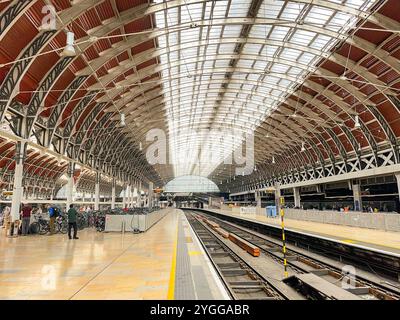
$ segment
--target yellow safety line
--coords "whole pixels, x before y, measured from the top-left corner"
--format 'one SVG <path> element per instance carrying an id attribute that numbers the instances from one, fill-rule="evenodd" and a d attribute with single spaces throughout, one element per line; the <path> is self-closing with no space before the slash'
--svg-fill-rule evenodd
<path id="1" fill-rule="evenodd" d="M 357 241 L 350 239 L 345 239 L 343 240 L 342 241 L 342 242 L 349 243 L 356 243 Z"/>
<path id="2" fill-rule="evenodd" d="M 178 219 L 177 225 L 176 236 L 174 246 L 173 256 L 171 269 L 170 276 L 169 287 L 168 291 L 167 300 L 174 300 L 175 283 L 176 269 L 177 252 L 178 238 L 178 225 L 179 221 Z"/>
<path id="3" fill-rule="evenodd" d="M 200 251 L 189 251 L 188 254 L 189 256 L 202 255 L 202 252 Z"/>

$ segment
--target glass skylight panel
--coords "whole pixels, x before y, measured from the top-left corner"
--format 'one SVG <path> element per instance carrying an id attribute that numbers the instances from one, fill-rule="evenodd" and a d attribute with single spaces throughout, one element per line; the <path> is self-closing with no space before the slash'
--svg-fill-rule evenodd
<path id="1" fill-rule="evenodd" d="M 289 66 L 278 63 L 274 63 L 271 69 L 272 74 L 273 73 L 275 72 L 277 73 L 284 74 L 288 71 L 289 67 Z"/>
<path id="2" fill-rule="evenodd" d="M 328 25 L 328 27 L 333 26 L 338 26 L 340 30 L 341 29 L 344 27 L 345 27 L 350 23 L 351 19 L 352 16 L 348 14 L 340 12 L 337 12 L 332 19 Z"/>
<path id="3" fill-rule="evenodd" d="M 262 47 L 263 46 L 259 44 L 247 43 L 246 43 L 243 49 L 243 53 L 248 54 L 253 54 L 257 55 L 260 51 Z"/>
<path id="4" fill-rule="evenodd" d="M 223 33 L 223 37 L 227 38 L 228 37 L 239 37 L 240 35 L 241 29 L 242 31 L 242 26 L 238 25 L 230 25 L 225 27 Z"/>
<path id="5" fill-rule="evenodd" d="M 260 75 L 258 74 L 256 74 L 252 73 L 254 74 L 249 74 L 248 77 L 249 80 L 253 81 L 257 81 L 260 77 Z"/>
<path id="6" fill-rule="evenodd" d="M 274 27 L 270 36 L 271 39 L 276 40 L 284 40 L 288 33 L 290 29 L 289 27 L 284 27 L 278 26 L 280 27 Z"/>
<path id="7" fill-rule="evenodd" d="M 303 9 L 305 5 L 306 4 L 299 3 L 295 3 L 289 2 L 286 6 L 280 17 L 283 19 L 291 21 L 296 21 L 296 20 Z"/>
<path id="8" fill-rule="evenodd" d="M 308 46 L 313 39 L 316 35 L 314 32 L 303 30 L 298 29 L 295 32 L 292 36 L 290 40 L 291 43 L 295 43 L 297 44 L 304 45 Z"/>
<path id="9" fill-rule="evenodd" d="M 199 38 L 199 29 L 189 29 L 181 31 L 181 43 L 187 43 L 193 41 L 197 41 Z"/>
<path id="10" fill-rule="evenodd" d="M 268 1 L 264 1 L 259 10 L 259 16 L 260 16 L 268 18 L 276 18 L 281 11 L 284 4 L 284 1 L 274 1 L 266 0 Z"/>
<path id="11" fill-rule="evenodd" d="M 322 0 L 320 7 L 317 2 L 301 3 L 294 1 L 280 1 L 264 0 L 258 11 L 257 17 L 287 21 L 292 22 L 292 26 L 278 25 L 255 25 L 250 27 L 248 39 L 240 52 L 240 56 L 234 64 L 236 69 L 232 70 L 229 63 L 231 59 L 226 56 L 233 54 L 237 43 L 232 40 L 240 37 L 243 26 L 238 24 L 229 24 L 224 27 L 212 25 L 217 19 L 219 24 L 226 18 L 246 18 L 251 0 L 235 0 L 233 1 L 219 1 L 181 5 L 179 9 L 169 9 L 165 18 L 163 11 L 155 14 L 157 27 L 170 29 L 169 33 L 158 38 L 159 45 L 162 49 L 161 62 L 167 113 L 170 131 L 171 153 L 173 158 L 183 163 L 175 166 L 175 175 L 188 174 L 195 167 L 193 163 L 185 163 L 185 158 L 193 144 L 206 142 L 207 136 L 186 138 L 182 132 L 186 128 L 217 128 L 228 127 L 239 128 L 251 132 L 287 97 L 288 91 L 297 87 L 301 80 L 300 75 L 307 74 L 306 68 L 315 64 L 320 58 L 319 52 L 328 52 L 336 42 L 336 37 L 329 36 L 329 31 L 324 33 L 324 29 L 346 33 L 357 19 L 348 14 L 324 7 Z M 377 0 L 323 0 L 358 9 L 367 9 Z M 206 26 L 178 31 L 173 29 L 181 23 L 187 26 L 189 22 L 199 20 L 204 16 Z M 204 163 L 195 171 L 208 176 L 218 165 Z M 228 145 L 225 150 L 210 150 L 216 153 L 227 154 L 230 145 L 234 149 L 234 144 Z M 299 13 L 304 13 L 304 26 L 295 24 L 299 19 Z M 288 43 L 304 47 L 306 51 L 288 47 Z M 227 90 L 223 90 L 222 84 L 226 84 Z M 265 73 L 266 67 L 272 73 Z M 197 46 L 199 40 L 203 46 Z"/>
<path id="12" fill-rule="evenodd" d="M 319 34 L 316 38 L 310 45 L 310 47 L 321 50 L 331 41 L 331 38 L 327 36 Z"/>
<path id="13" fill-rule="evenodd" d="M 304 70 L 297 67 L 291 67 L 289 71 L 288 70 L 288 74 L 293 75 L 297 75 L 301 74 Z"/>
<path id="14" fill-rule="evenodd" d="M 237 65 L 237 67 L 247 68 L 251 68 L 254 62 L 253 60 L 248 60 L 243 59 L 239 60 L 239 61 Z"/>
<path id="15" fill-rule="evenodd" d="M 219 18 L 224 18 L 227 12 L 228 1 L 216 1 L 215 4 L 213 12 L 213 17 L 214 19 Z"/>
<path id="16" fill-rule="evenodd" d="M 333 10 L 326 8 L 317 6 L 313 6 L 309 13 L 307 15 L 304 20 L 306 23 L 315 24 L 321 26 L 325 25 L 326 22 L 330 19 L 334 12 Z"/>
<path id="17" fill-rule="evenodd" d="M 222 67 L 228 67 L 229 65 L 229 60 L 217 60 L 215 63 L 215 67 L 217 68 Z"/>
<path id="18" fill-rule="evenodd" d="M 251 91 L 253 89 L 253 85 L 245 84 L 243 86 L 243 90 Z"/>
<path id="19" fill-rule="evenodd" d="M 265 39 L 269 33 L 271 31 L 272 27 L 271 25 L 254 25 L 251 30 L 250 33 L 250 37 L 256 38 L 260 38 Z"/>
<path id="20" fill-rule="evenodd" d="M 229 53 L 229 54 L 233 53 L 235 46 L 235 44 L 234 44 L 228 43 L 230 44 L 221 44 L 219 48 L 219 53 Z"/>
<path id="21" fill-rule="evenodd" d="M 234 0 L 236 1 L 232 1 L 230 6 L 229 13 L 229 17 L 244 17 L 246 16 L 250 6 L 251 2 L 250 0 Z"/>

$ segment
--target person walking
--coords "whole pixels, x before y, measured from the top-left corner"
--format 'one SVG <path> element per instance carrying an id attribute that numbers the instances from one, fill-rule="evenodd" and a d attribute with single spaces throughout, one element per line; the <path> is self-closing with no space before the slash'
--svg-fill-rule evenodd
<path id="1" fill-rule="evenodd" d="M 51 235 L 55 233 L 55 227 L 56 211 L 54 207 L 49 205 L 48 212 L 49 212 L 49 216 L 50 220 L 49 221 L 50 235 Z"/>
<path id="2" fill-rule="evenodd" d="M 22 216 L 22 236 L 26 236 L 28 233 L 30 224 L 32 209 L 28 204 L 24 204 L 26 205 L 23 205 L 21 216 Z"/>
<path id="3" fill-rule="evenodd" d="M 79 239 L 77 236 L 77 214 L 78 214 L 76 210 L 73 206 L 73 204 L 71 204 L 67 214 L 68 214 L 68 235 L 69 239 L 72 239 L 71 234 L 72 227 L 74 230 L 74 234 L 73 239 Z"/>

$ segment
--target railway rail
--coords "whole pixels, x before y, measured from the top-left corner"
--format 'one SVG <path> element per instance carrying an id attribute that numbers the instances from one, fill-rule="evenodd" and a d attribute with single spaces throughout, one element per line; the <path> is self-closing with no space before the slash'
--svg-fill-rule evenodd
<path id="1" fill-rule="evenodd" d="M 273 287 L 250 267 L 247 263 L 226 246 L 217 236 L 213 229 L 202 221 L 198 219 L 192 214 L 188 213 L 186 216 L 195 233 L 203 246 L 233 299 L 238 300 L 245 300 L 249 299 L 262 300 L 286 300 L 285 296 Z"/>
<path id="2" fill-rule="evenodd" d="M 291 272 L 291 276 L 281 281 L 294 289 L 305 298 L 310 299 L 354 299 L 377 300 L 400 300 L 400 289 L 394 287 L 386 286 L 363 277 L 344 274 L 342 269 L 329 263 L 324 262 L 323 256 L 317 258 L 304 253 L 304 250 L 296 250 L 290 247 L 287 251 L 286 256 L 288 266 Z M 191 222 L 196 221 L 204 226 L 212 234 L 216 237 L 220 236 L 225 239 L 230 239 L 243 249 L 247 249 L 240 242 L 248 244 L 259 249 L 263 256 L 265 256 L 279 264 L 282 265 L 284 259 L 280 242 L 273 238 L 261 234 L 204 212 L 184 210 Z M 244 261 L 248 268 L 252 268 L 248 261 Z M 258 276 L 263 278 L 263 274 Z M 347 290 L 343 290 L 343 285 Z M 284 293 L 280 295 L 284 298 Z M 215 258 L 211 255 L 211 259 Z"/>
<path id="3" fill-rule="evenodd" d="M 346 243 L 293 230 L 286 228 L 285 232 L 286 236 L 286 242 L 294 247 L 305 250 L 308 252 L 315 252 L 320 256 L 324 256 L 356 267 L 361 270 L 379 275 L 396 283 L 400 282 L 400 259 L 399 255 L 393 254 L 380 250 L 354 244 Z M 197 209 L 196 211 L 218 218 L 249 230 L 254 231 L 276 241 L 278 238 L 279 244 L 282 236 L 281 228 L 275 225 L 271 225 L 249 220 L 201 209 Z"/>

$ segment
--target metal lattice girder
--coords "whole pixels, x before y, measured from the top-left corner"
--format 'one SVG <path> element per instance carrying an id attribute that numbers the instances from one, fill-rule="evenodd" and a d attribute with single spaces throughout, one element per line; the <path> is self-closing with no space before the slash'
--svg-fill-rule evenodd
<path id="1" fill-rule="evenodd" d="M 331 129 L 328 128 L 326 129 L 329 134 L 337 147 L 342 158 L 345 163 L 346 163 L 347 159 L 347 153 L 345 148 L 342 142 L 337 136 L 335 132 Z"/>
<path id="2" fill-rule="evenodd" d="M 397 163 L 399 163 L 398 145 L 397 138 L 392 129 L 388 123 L 385 118 L 377 108 L 373 106 L 367 105 L 366 104 L 367 109 L 373 114 L 378 121 L 389 140 L 391 144 L 395 156 L 396 162 Z"/>
<path id="3" fill-rule="evenodd" d="M 88 131 L 83 143 L 80 145 L 88 152 L 97 156 L 101 156 L 102 151 L 105 146 L 110 146 L 108 139 L 112 138 L 113 139 L 121 134 L 117 127 L 113 126 L 110 121 L 110 125 L 106 126 L 112 116 L 110 114 L 106 114 L 102 116 L 102 117 L 91 130 L 90 132 Z M 95 136 L 92 138 L 88 135 L 91 134 Z M 120 138 L 122 139 L 124 136 L 123 134 Z"/>
<path id="4" fill-rule="evenodd" d="M 56 128 L 60 123 L 62 113 L 67 104 L 70 102 L 75 92 L 83 83 L 87 79 L 86 75 L 75 78 L 75 79 L 65 91 L 62 96 L 58 99 L 57 103 L 52 110 L 52 111 L 48 120 L 46 146 L 49 146 L 53 138 L 54 133 Z"/>
<path id="5" fill-rule="evenodd" d="M 36 121 L 38 115 L 41 111 L 45 96 L 46 96 L 50 89 L 59 78 L 65 68 L 71 61 L 72 57 L 61 58 L 52 70 L 50 70 L 32 97 L 28 105 L 27 112 L 27 124 L 26 131 L 24 134 L 25 137 L 29 137 L 31 133 L 33 126 Z"/>
<path id="6" fill-rule="evenodd" d="M 336 175 L 335 174 L 331 165 L 330 164 L 326 170 L 320 170 L 323 168 L 317 168 L 317 171 L 322 173 L 314 178 L 307 177 L 305 171 L 300 172 L 296 173 L 302 178 L 292 183 L 284 183 L 281 175 L 277 180 L 276 176 L 276 175 L 265 182 L 265 184 L 269 186 L 273 186 L 276 181 L 281 181 L 281 187 L 284 188 L 292 187 L 292 185 L 298 183 L 306 185 L 310 184 L 314 184 L 323 183 L 323 179 L 330 177 L 332 181 L 338 181 L 347 179 Z M 378 168 L 374 165 L 374 157 L 373 153 L 368 155 L 362 155 L 362 161 L 367 164 L 362 170 L 358 164 L 358 159 L 348 159 L 348 162 L 350 170 L 346 173 L 352 173 L 363 174 L 363 171 L 370 169 L 374 169 Z M 390 166 L 395 164 L 394 159 L 393 152 L 388 150 L 384 151 L 379 151 L 379 157 L 383 160 L 381 163 L 380 168 L 385 169 L 384 166 Z M 336 167 L 342 166 L 343 168 L 344 163 L 337 163 Z M 288 177 L 288 173 L 286 173 L 286 181 L 291 181 Z M 239 191 L 239 188 L 236 187 L 235 191 Z"/>
<path id="7" fill-rule="evenodd" d="M 359 144 L 350 130 L 345 126 L 340 126 L 341 129 L 345 134 L 347 138 L 350 142 L 354 151 L 360 161 L 360 148 Z"/>
<path id="8" fill-rule="evenodd" d="M 29 68 L 35 60 L 35 56 L 49 44 L 60 31 L 56 30 L 41 31 L 38 36 L 29 44 L 27 48 L 17 59 L 18 62 L 13 65 L 2 85 L 0 89 L 0 120 L 3 120 L 4 114 L 9 105 L 16 94 L 19 87 L 19 83 Z M 74 20 L 84 13 L 87 8 L 93 6 L 93 3 L 86 3 L 70 9 L 59 13 L 58 16 L 61 21 L 68 20 Z M 107 30 L 101 29 L 101 27 L 97 34 L 102 36 L 107 34 Z M 29 7 L 25 6 L 24 8 L 19 7 L 19 13 L 23 13 Z M 88 48 L 91 44 L 87 42 L 82 44 L 83 48 Z M 16 23 L 19 15 L 15 15 L 12 23 Z"/>
<path id="9" fill-rule="evenodd" d="M 256 51 L 250 52 L 241 50 L 248 44 L 255 42 L 261 45 L 260 53 L 265 47 L 272 46 L 279 47 L 273 55 L 265 57 L 265 62 L 270 66 L 276 65 L 287 66 L 289 60 L 297 61 L 291 66 L 307 72 L 314 72 L 312 67 L 302 63 L 300 59 L 288 59 L 281 53 L 288 48 L 292 49 L 299 44 L 290 43 L 293 36 L 298 31 L 315 33 L 314 40 L 319 36 L 329 36 L 342 42 L 346 41 L 384 62 L 396 70 L 398 60 L 391 57 L 387 58 L 389 53 L 384 50 L 382 45 L 376 46 L 369 43 L 371 50 L 366 50 L 367 46 L 356 36 L 349 36 L 345 29 L 331 29 L 328 22 L 319 26 L 308 23 L 306 18 L 314 8 L 326 8 L 333 12 L 345 14 L 358 18 L 359 22 L 355 27 L 361 25 L 363 21 L 370 21 L 376 25 L 396 30 L 398 23 L 375 12 L 381 5 L 373 7 L 370 12 L 360 5 L 360 9 L 356 9 L 355 3 L 350 5 L 345 0 L 340 3 L 318 0 L 287 0 L 270 6 L 279 9 L 274 18 L 266 11 L 257 12 L 264 1 L 250 1 L 248 8 L 245 12 L 231 16 L 228 9 L 223 16 L 210 16 L 209 21 L 206 16 L 208 1 L 200 1 L 186 0 L 137 6 L 120 13 L 114 5 L 109 16 L 116 15 L 106 21 L 100 26 L 88 31 L 89 36 L 79 40 L 91 40 L 84 44 L 79 45 L 81 50 L 88 47 L 96 41 L 95 37 L 101 33 L 107 35 L 132 21 L 137 21 L 146 15 L 157 20 L 157 13 L 162 13 L 165 17 L 172 13 L 178 17 L 165 27 L 156 21 L 162 29 L 129 37 L 120 37 L 129 40 L 125 43 L 121 42 L 114 43 L 115 47 L 99 55 L 99 57 L 90 62 L 92 66 L 96 64 L 95 72 L 108 61 L 117 56 L 118 46 L 124 45 L 124 51 L 128 51 L 136 43 L 142 43 L 154 39 L 159 40 L 163 37 L 177 37 L 177 44 L 172 45 L 168 42 L 157 49 L 151 49 L 138 55 L 133 59 L 116 67 L 102 79 L 110 80 L 107 84 L 114 85 L 115 76 L 136 67 L 137 63 L 160 56 L 160 65 L 168 67 L 158 69 L 153 66 L 140 70 L 140 74 L 136 76 L 137 81 L 148 75 L 154 75 L 159 71 L 161 76 L 172 67 L 184 68 L 191 64 L 195 64 L 195 69 L 202 71 L 191 76 L 200 78 L 207 74 L 223 73 L 228 78 L 223 82 L 215 81 L 221 88 L 207 88 L 210 94 L 221 93 L 226 101 L 217 107 L 223 110 L 230 110 L 229 104 L 234 104 L 238 107 L 250 105 L 253 101 L 256 107 L 249 107 L 244 117 L 235 122 L 235 126 L 244 129 L 250 123 L 266 116 L 258 111 L 266 106 L 276 106 L 280 103 L 284 102 L 288 95 L 301 97 L 304 104 L 294 104 L 289 101 L 281 108 L 276 117 L 285 121 L 275 120 L 276 127 L 283 127 L 277 131 L 276 135 L 282 138 L 280 144 L 269 140 L 267 145 L 272 145 L 274 150 L 280 150 L 284 157 L 299 149 L 299 144 L 294 142 L 285 143 L 284 139 L 296 140 L 301 135 L 311 146 L 310 153 L 296 154 L 296 157 L 286 160 L 280 165 L 275 166 L 274 170 L 280 170 L 279 179 L 288 181 L 288 177 L 283 174 L 282 170 L 289 170 L 293 176 L 291 168 L 303 159 L 306 164 L 315 154 L 321 161 L 320 145 L 329 157 L 333 157 L 333 150 L 323 139 L 326 131 L 339 150 L 340 156 L 344 159 L 347 154 L 340 138 L 340 133 L 338 138 L 330 128 L 338 125 L 350 142 L 357 156 L 357 140 L 353 134 L 360 136 L 358 130 L 343 129 L 344 122 L 349 123 L 356 113 L 353 106 L 348 104 L 328 88 L 337 86 L 357 99 L 360 103 L 369 105 L 371 96 L 362 95 L 356 87 L 351 85 L 351 81 L 336 80 L 326 87 L 316 85 L 311 80 L 303 84 L 319 94 L 314 97 L 307 93 L 301 94 L 290 92 L 296 88 L 301 82 L 293 82 L 287 73 L 281 75 L 275 70 L 277 82 L 273 84 L 259 85 L 253 82 L 261 81 L 274 75 L 263 76 L 262 80 L 243 80 L 239 75 L 244 73 L 248 75 L 254 74 L 254 70 L 263 70 L 254 64 L 248 67 L 240 66 L 240 61 L 248 61 L 253 60 L 259 62 L 263 57 L 257 58 Z M 68 128 L 64 132 L 68 137 L 65 145 L 71 149 L 70 137 L 75 135 L 73 141 L 79 138 L 84 148 L 91 146 L 89 153 L 98 153 L 102 159 L 105 150 L 103 143 L 98 145 L 99 136 L 91 132 L 81 138 L 81 131 L 74 131 L 77 124 L 88 119 L 96 119 L 97 127 L 100 123 L 104 123 L 104 128 L 99 129 L 102 135 L 107 129 L 119 132 L 115 127 L 115 123 L 101 121 L 105 116 L 97 116 L 104 111 L 96 108 L 101 103 L 106 103 L 105 108 L 111 103 L 120 106 L 124 104 L 125 100 L 133 100 L 131 109 L 125 108 L 128 113 L 133 113 L 128 119 L 132 127 L 137 127 L 132 131 L 142 136 L 145 128 L 151 123 L 162 124 L 156 116 L 156 111 L 148 111 L 148 105 L 153 106 L 160 111 L 166 105 L 176 103 L 172 96 L 175 90 L 177 96 L 184 99 L 179 101 L 178 105 L 185 104 L 191 99 L 190 95 L 182 95 L 180 91 L 189 85 L 175 85 L 173 90 L 167 90 L 164 98 L 160 98 L 158 105 L 148 98 L 149 94 L 143 94 L 140 98 L 141 90 L 130 90 L 126 92 L 126 87 L 134 81 L 134 77 L 130 77 L 118 83 L 119 87 L 109 90 L 108 94 L 95 98 L 97 104 L 90 112 L 83 117 L 78 117 L 71 123 L 66 122 Z M 240 41 L 235 44 L 233 52 L 219 53 L 212 57 L 208 52 L 201 53 L 200 50 L 211 45 L 221 46 L 225 43 L 234 43 L 221 34 L 214 34 L 210 37 L 210 29 L 220 26 L 224 30 L 240 29 L 239 36 L 232 36 Z M 71 23 L 84 12 L 92 7 L 99 15 L 103 9 L 100 5 L 103 1 L 82 0 L 78 3 L 74 3 L 72 7 L 59 13 L 62 21 Z M 214 127 L 223 126 L 224 122 L 230 123 L 230 117 L 222 118 L 213 107 L 214 102 L 212 98 L 198 98 L 202 91 L 196 91 L 194 86 L 192 100 L 196 102 L 204 102 L 204 117 L 210 117 L 211 121 L 210 126 Z M 353 68 L 355 73 L 363 72 L 359 65 L 355 66 L 348 62 L 344 64 L 342 58 L 330 54 L 329 49 L 321 54 L 311 46 L 304 46 L 299 52 L 312 53 L 317 57 L 333 60 L 343 67 Z M 260 26 L 268 26 L 272 28 L 291 29 L 279 42 L 268 34 L 256 40 L 251 31 Z M 380 124 L 397 152 L 396 137 L 391 136 L 390 128 L 382 114 L 373 114 L 375 118 Z M 367 131 L 370 123 L 361 123 L 363 132 L 376 156 L 378 150 L 372 132 Z M 199 41 L 187 39 L 181 36 L 191 26 L 195 34 L 200 28 L 203 33 L 199 37 Z M 185 128 L 190 122 L 190 108 L 183 109 L 182 122 L 176 128 Z M 212 10 L 220 5 L 223 11 L 238 4 L 228 0 L 227 3 L 217 2 L 213 3 Z M 14 128 L 25 126 L 15 118 L 21 117 L 21 107 L 16 105 L 15 115 L 11 121 L 16 121 Z M 196 47 L 197 53 L 196 57 L 186 55 L 182 58 L 180 54 L 192 46 Z M 306 117 L 285 118 L 292 109 L 300 107 L 299 113 Z M 254 88 L 262 88 L 259 94 L 248 87 L 238 85 L 241 79 L 246 86 L 251 81 Z M 44 129 L 41 123 L 28 125 L 35 126 L 35 134 L 41 139 L 40 131 Z M 343 166 L 339 159 L 335 159 L 337 165 L 330 166 L 328 170 L 342 170 Z M 316 72 L 322 70 L 321 77 L 331 77 L 336 75 L 320 69 Z M 313 176 L 312 170 L 305 165 L 305 177 Z M 50 136 L 56 131 L 55 143 L 64 134 L 57 129 Z M 373 74 L 366 70 L 366 78 L 369 82 L 374 79 Z M 213 61 L 212 69 L 202 68 L 207 61 Z M 286 8 L 290 8 L 294 18 L 284 15 Z M 199 127 L 207 127 L 207 120 L 198 121 Z M 335 107 L 330 107 L 319 100 L 334 102 Z M 219 63 L 225 64 L 229 60 L 230 69 L 218 66 Z M 379 161 L 389 163 L 389 157 L 383 158 L 379 156 Z M 278 97 L 272 94 L 273 90 L 281 92 L 282 96 Z M 285 81 L 292 82 L 293 86 L 287 90 L 281 88 L 289 87 Z M 186 11 L 192 10 L 193 17 L 187 18 Z M 168 85 L 163 77 L 157 84 Z M 58 120 L 65 113 L 59 109 Z M 262 150 L 257 152 L 258 158 L 264 155 Z M 94 75 L 91 67 L 86 76 Z M 201 19 L 194 11 L 202 11 Z M 174 59 L 174 53 L 178 55 L 179 64 Z M 262 134 L 265 129 L 259 128 L 256 132 Z M 301 9 L 297 10 L 293 3 L 298 4 Z M 173 134 L 174 130 L 167 130 L 168 134 Z M 45 137 L 46 141 L 51 141 L 51 137 Z M 180 83 L 184 83 L 183 78 L 179 77 Z M 249 185 L 254 186 L 254 178 Z M 342 111 L 336 112 L 338 106 Z M 86 128 L 94 128 L 91 124 Z M 15 5 L 15 1 L 8 6 Z M 193 4 L 200 4 L 196 8 Z M 376 84 L 383 83 L 376 80 Z M 174 12 L 172 8 L 179 9 Z M 111 114 L 115 112 L 110 108 Z M 319 134 L 319 139 L 314 138 Z M 110 140 L 104 139 L 104 143 Z M 264 99 L 262 102 L 255 102 Z M 268 100 L 270 96 L 274 98 Z"/>
<path id="10" fill-rule="evenodd" d="M 96 105 L 93 109 L 85 118 L 82 123 L 76 136 L 73 140 L 74 140 L 74 144 L 80 144 L 82 143 L 85 136 L 86 136 L 86 132 L 89 128 L 94 122 L 99 115 L 101 111 L 105 104 L 106 103 L 101 103 Z"/>
<path id="11" fill-rule="evenodd" d="M 324 148 L 330 159 L 332 164 L 333 164 L 337 161 L 335 161 L 334 153 L 331 147 L 326 141 L 323 137 L 323 136 L 319 134 L 315 134 L 318 136 L 319 140 Z"/>
<path id="12" fill-rule="evenodd" d="M 31 0 L 13 0 L 9 5 L 2 13 L 0 17 L 0 42 L 3 38 L 16 22 L 35 2 Z"/>
<path id="13" fill-rule="evenodd" d="M 41 50 L 43 46 L 47 45 L 50 40 L 55 33 L 55 31 L 45 31 L 47 32 L 42 32 L 35 38 L 32 41 L 27 47 L 25 51 L 22 52 L 18 58 L 19 61 L 14 64 L 9 71 L 2 84 L 0 88 L 0 121 L 3 121 L 4 115 L 12 100 L 18 92 L 19 85 L 22 79 L 26 72 L 32 64 L 34 60 L 33 57 L 36 54 Z"/>

